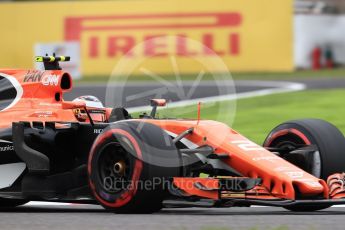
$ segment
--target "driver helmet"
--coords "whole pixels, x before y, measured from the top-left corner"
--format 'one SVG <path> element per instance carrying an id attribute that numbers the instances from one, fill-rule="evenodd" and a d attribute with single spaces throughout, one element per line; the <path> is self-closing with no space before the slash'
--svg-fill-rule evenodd
<path id="1" fill-rule="evenodd" d="M 91 117 L 93 121 L 98 122 L 104 122 L 105 120 L 105 108 L 102 103 L 97 97 L 90 95 L 84 95 L 86 96 L 81 96 L 72 100 L 75 102 L 80 101 L 85 102 L 86 106 L 86 108 Z M 84 121 L 88 120 L 88 117 L 85 110 L 83 109 L 75 109 L 74 111 L 76 118 L 80 121 Z"/>

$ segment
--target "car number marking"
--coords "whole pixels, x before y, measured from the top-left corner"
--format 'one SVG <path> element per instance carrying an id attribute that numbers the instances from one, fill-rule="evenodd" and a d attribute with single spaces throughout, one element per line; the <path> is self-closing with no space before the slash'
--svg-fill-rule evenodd
<path id="1" fill-rule="evenodd" d="M 243 150 L 248 151 L 261 151 L 265 149 L 255 143 L 249 140 L 234 140 L 236 141 L 231 141 L 231 143 L 236 145 Z"/>

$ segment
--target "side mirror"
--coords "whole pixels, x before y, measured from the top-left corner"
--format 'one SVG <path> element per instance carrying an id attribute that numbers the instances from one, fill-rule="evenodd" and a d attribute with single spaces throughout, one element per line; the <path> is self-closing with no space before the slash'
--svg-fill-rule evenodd
<path id="1" fill-rule="evenodd" d="M 68 109 L 72 109 L 85 108 L 86 106 L 85 102 L 81 101 L 74 101 L 76 102 L 70 101 L 63 101 L 62 104 L 62 108 L 67 110 Z"/>
<path id="2" fill-rule="evenodd" d="M 166 105 L 166 103 L 167 103 L 165 99 L 152 99 L 151 98 L 150 103 L 152 107 L 152 110 L 150 116 L 153 118 L 155 118 L 156 113 L 157 109 L 157 107 L 161 107 Z"/>
<path id="3" fill-rule="evenodd" d="M 152 99 L 150 100 L 151 106 L 156 106 L 160 107 L 165 106 L 167 102 L 166 103 L 166 99 Z"/>

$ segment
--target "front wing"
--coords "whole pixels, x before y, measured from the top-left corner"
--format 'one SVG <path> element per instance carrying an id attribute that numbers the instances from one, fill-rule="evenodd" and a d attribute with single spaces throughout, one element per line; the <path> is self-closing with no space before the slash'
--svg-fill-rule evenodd
<path id="1" fill-rule="evenodd" d="M 328 194 L 321 194 L 318 196 L 307 198 L 291 200 L 283 198 L 281 198 L 270 192 L 261 184 L 261 179 L 256 179 L 244 177 L 227 177 L 205 178 L 196 178 L 176 177 L 172 179 L 172 185 L 169 189 L 171 194 L 187 200 L 195 201 L 199 199 L 206 199 L 214 201 L 214 206 L 228 207 L 235 206 L 243 206 L 258 205 L 280 207 L 290 208 L 304 206 L 330 206 L 334 205 L 345 204 L 345 197 L 330 198 Z"/>

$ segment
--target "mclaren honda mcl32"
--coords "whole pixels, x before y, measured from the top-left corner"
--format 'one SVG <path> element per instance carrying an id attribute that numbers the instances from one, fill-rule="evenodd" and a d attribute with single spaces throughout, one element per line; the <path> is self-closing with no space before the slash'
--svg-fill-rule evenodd
<path id="1" fill-rule="evenodd" d="M 345 139 L 337 128 L 325 121 L 313 119 L 289 121 L 278 126 L 269 133 L 263 145 L 259 146 L 226 125 L 213 120 L 187 119 L 159 119 L 156 115 L 157 107 L 166 105 L 165 99 L 151 99 L 152 112 L 135 119 L 123 108 L 105 108 L 99 100 L 92 96 L 82 96 L 73 101 L 63 101 L 63 94 L 72 89 L 72 80 L 70 74 L 62 70 L 59 65 L 59 61 L 68 61 L 69 57 L 44 56 L 35 59 L 44 63 L 45 71 L 32 70 L 0 69 L 0 207 L 15 207 L 30 201 L 44 201 L 98 204 L 115 213 L 150 213 L 158 211 L 163 207 L 188 207 L 192 206 L 223 207 L 261 205 L 283 207 L 290 210 L 303 211 L 320 210 L 336 204 L 345 204 L 344 176 L 345 162 Z"/>

